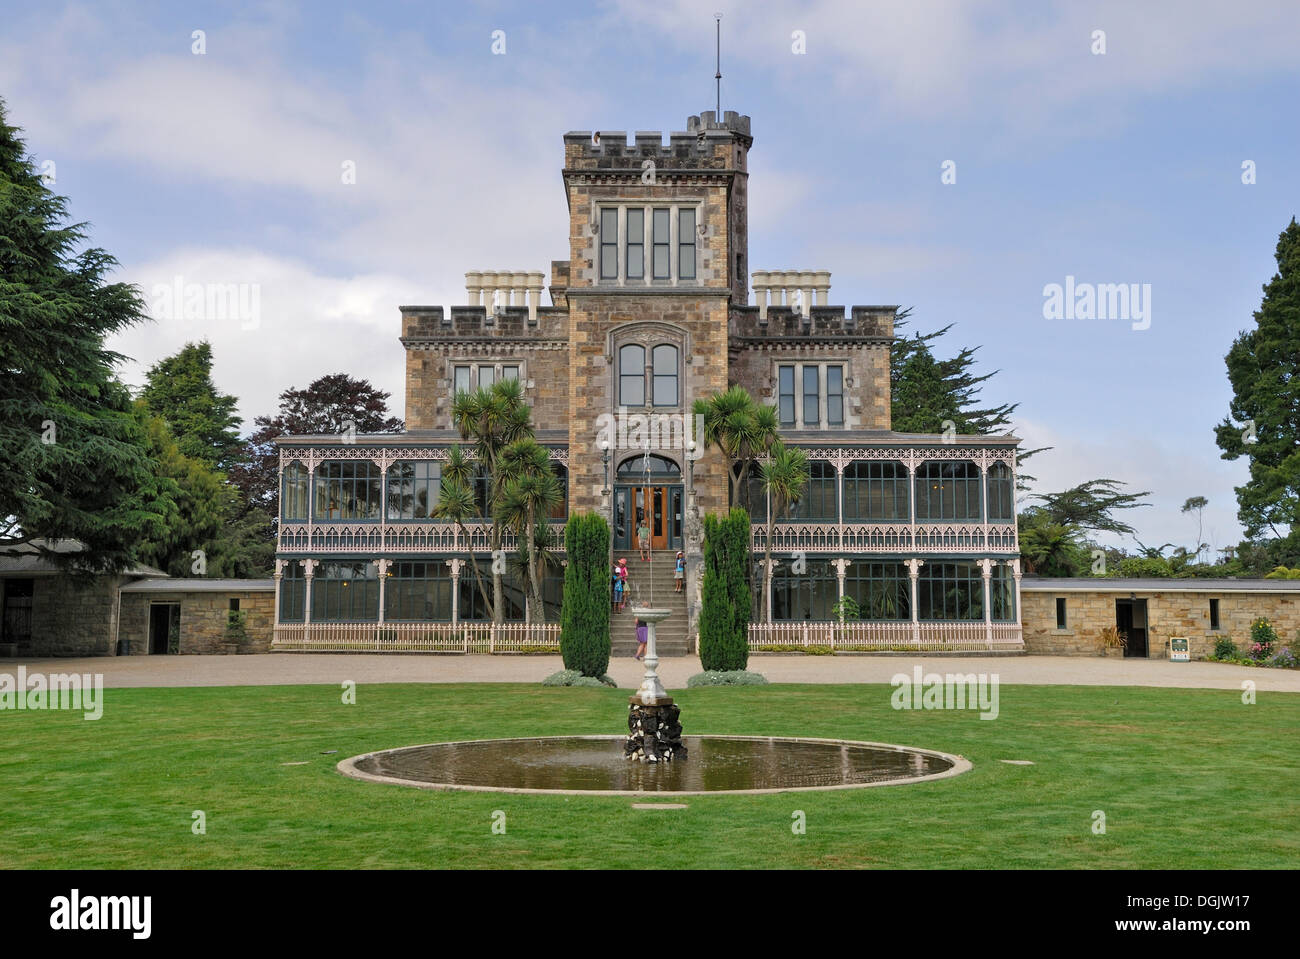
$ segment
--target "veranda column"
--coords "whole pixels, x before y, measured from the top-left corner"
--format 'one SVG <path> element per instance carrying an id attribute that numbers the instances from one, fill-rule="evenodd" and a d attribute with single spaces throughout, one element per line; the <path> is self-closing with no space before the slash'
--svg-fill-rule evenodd
<path id="1" fill-rule="evenodd" d="M 385 621 L 386 595 L 386 581 L 392 561 L 388 559 L 380 559 L 376 561 L 378 570 L 379 581 L 378 602 L 378 614 L 377 621 L 381 626 Z"/>
<path id="2" fill-rule="evenodd" d="M 844 473 L 845 461 L 837 458 L 832 464 L 836 477 L 837 505 L 837 544 L 840 550 L 844 551 L 844 509 L 843 505 L 844 493 Z"/>
<path id="3" fill-rule="evenodd" d="M 991 571 L 996 562 L 988 558 L 984 558 L 977 561 L 982 571 L 983 589 L 983 609 L 986 637 L 986 647 L 991 650 L 993 645 L 992 636 L 991 611 Z"/>
<path id="4" fill-rule="evenodd" d="M 989 505 L 988 486 L 988 465 L 985 453 L 981 453 L 981 461 L 977 464 L 980 470 L 981 476 L 980 488 L 982 500 L 981 507 L 982 529 L 982 541 L 981 548 L 985 550 L 990 549 Z M 988 575 L 986 571 L 986 584 Z"/>
<path id="5" fill-rule="evenodd" d="M 304 570 L 305 589 L 304 610 L 304 641 L 308 641 L 310 637 L 311 614 L 312 606 L 314 571 L 319 561 L 315 559 L 305 559 L 299 561 Z"/>
<path id="6" fill-rule="evenodd" d="M 1022 573 L 1019 558 L 1006 560 L 1006 565 L 1010 567 L 1014 578 L 1015 590 L 1015 610 L 1014 621 L 1021 635 L 1021 640 L 1023 645 L 1023 628 L 1021 614 L 1021 579 Z"/>
<path id="7" fill-rule="evenodd" d="M 458 606 L 460 569 L 465 561 L 458 559 L 450 559 L 445 562 L 451 571 L 451 621 L 454 628 L 458 624 Z"/>
<path id="8" fill-rule="evenodd" d="M 775 569 L 780 565 L 780 561 L 776 559 L 770 559 L 766 561 L 764 581 L 765 589 L 765 601 L 764 612 L 767 622 L 771 622 L 770 612 L 772 608 L 773 587 L 772 583 Z"/>
<path id="9" fill-rule="evenodd" d="M 920 637 L 918 613 L 918 586 L 919 568 L 925 564 L 923 560 L 913 558 L 905 561 L 905 565 L 908 567 L 911 593 L 911 617 L 914 645 L 920 646 Z"/>
<path id="10" fill-rule="evenodd" d="M 275 633 L 281 624 L 281 584 L 283 569 L 288 561 L 276 558 L 273 576 L 275 587 L 273 625 L 273 643 L 275 638 Z"/>
<path id="11" fill-rule="evenodd" d="M 839 613 L 836 619 L 842 626 L 844 619 L 842 601 L 845 596 L 845 588 L 846 570 L 850 560 L 843 558 L 838 558 L 831 561 L 837 571 L 837 597 Z"/>

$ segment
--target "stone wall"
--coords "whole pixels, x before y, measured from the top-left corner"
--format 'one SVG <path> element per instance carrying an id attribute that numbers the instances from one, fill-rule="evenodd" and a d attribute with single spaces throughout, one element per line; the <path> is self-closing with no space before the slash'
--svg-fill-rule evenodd
<path id="1" fill-rule="evenodd" d="M 131 655 L 147 655 L 149 651 L 149 609 L 155 603 L 175 603 L 180 605 L 180 654 L 219 654 L 227 652 L 228 639 L 226 632 L 230 598 L 240 599 L 240 611 L 245 613 L 248 643 L 238 651 L 244 653 L 269 652 L 274 624 L 274 591 L 184 591 L 169 590 L 152 592 L 128 592 L 122 594 L 120 638 L 131 640 Z"/>
<path id="2" fill-rule="evenodd" d="M 1166 592 L 1133 591 L 1135 598 L 1147 600 L 1149 658 L 1169 658 L 1169 637 L 1187 637 L 1192 658 L 1204 658 L 1212 652 L 1216 636 L 1227 635 L 1243 650 L 1250 644 L 1250 622 L 1262 616 L 1270 620 L 1283 645 L 1294 644 L 1300 624 L 1300 593 L 1226 591 Z M 1115 600 L 1129 597 L 1127 592 L 1077 591 L 1048 592 L 1022 589 L 1024 637 L 1026 652 L 1055 655 L 1097 655 L 1100 629 L 1116 624 Z M 1067 629 L 1057 631 L 1055 601 L 1059 596 L 1067 599 Z M 1210 630 L 1209 599 L 1219 599 L 1220 629 Z"/>
<path id="3" fill-rule="evenodd" d="M 839 362 L 845 365 L 845 429 L 889 430 L 891 426 L 890 344 L 893 337 L 893 307 L 867 308 L 855 306 L 846 318 L 844 307 L 813 307 L 806 321 L 788 307 L 770 307 L 766 322 L 759 319 L 757 306 L 732 310 L 730 346 L 730 381 L 746 388 L 761 404 L 776 405 L 777 364 Z"/>
<path id="4" fill-rule="evenodd" d="M 117 621 L 117 587 L 121 579 L 109 576 L 98 576 L 88 583 L 80 584 L 68 577 L 56 576 L 34 576 L 32 603 L 32 629 L 30 645 L 18 647 L 18 656 L 91 656 L 113 654 Z"/>
<path id="5" fill-rule="evenodd" d="M 445 315 L 442 307 L 402 307 L 402 342 L 406 349 L 406 426 L 408 430 L 451 429 L 451 405 L 454 398 L 453 367 L 459 364 L 520 364 L 527 399 L 533 409 L 533 423 L 537 429 L 566 429 L 568 425 L 568 393 L 568 310 L 552 308 L 539 309 L 537 323 L 530 324 L 526 307 L 509 307 L 496 316 L 481 307 L 453 307 Z"/>

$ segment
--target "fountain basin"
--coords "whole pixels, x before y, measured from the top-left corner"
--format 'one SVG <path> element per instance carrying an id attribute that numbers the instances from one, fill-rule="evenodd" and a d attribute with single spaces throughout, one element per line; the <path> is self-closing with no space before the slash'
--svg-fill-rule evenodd
<path id="1" fill-rule="evenodd" d="M 746 794 L 855 788 L 924 782 L 958 775 L 973 767 L 962 757 L 925 749 L 879 743 L 825 739 L 694 735 L 682 737 L 691 755 L 688 762 L 646 765 L 625 761 L 621 736 L 542 737 L 427 744 L 373 752 L 344 760 L 336 767 L 346 776 L 367 781 L 430 789 L 552 794 L 638 796 L 650 793 L 679 795 Z"/>

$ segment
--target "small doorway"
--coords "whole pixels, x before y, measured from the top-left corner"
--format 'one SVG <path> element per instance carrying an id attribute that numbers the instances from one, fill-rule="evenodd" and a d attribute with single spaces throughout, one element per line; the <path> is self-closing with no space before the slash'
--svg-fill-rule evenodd
<path id="1" fill-rule="evenodd" d="M 180 603 L 155 603 L 150 605 L 149 622 L 149 654 L 175 654 L 179 652 L 180 629 Z"/>
<path id="2" fill-rule="evenodd" d="M 1116 628 L 1127 636 L 1127 642 L 1124 654 L 1126 658 L 1133 657 L 1149 658 L 1148 640 L 1147 599 L 1116 599 Z"/>
<path id="3" fill-rule="evenodd" d="M 34 579 L 9 579 L 0 583 L 0 587 L 3 591 L 3 613 L 0 619 L 0 643 L 14 644 L 24 653 L 31 642 L 34 587 Z"/>

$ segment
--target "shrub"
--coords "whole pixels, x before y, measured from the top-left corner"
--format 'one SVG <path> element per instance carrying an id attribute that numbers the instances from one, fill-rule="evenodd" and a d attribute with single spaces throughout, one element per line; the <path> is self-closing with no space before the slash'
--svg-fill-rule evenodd
<path id="1" fill-rule="evenodd" d="M 1234 658 L 1238 655 L 1237 647 L 1230 637 L 1223 635 L 1215 637 L 1215 644 L 1212 658 L 1228 660 Z"/>
<path id="2" fill-rule="evenodd" d="M 746 511 L 737 506 L 723 520 L 711 515 L 705 516 L 702 594 L 702 605 L 699 623 L 700 635 L 700 658 L 706 672 L 744 670 L 747 664 L 750 591 L 746 576 L 750 557 L 750 517 Z"/>
<path id="3" fill-rule="evenodd" d="M 574 514 L 567 522 L 565 534 L 565 550 L 568 558 L 563 589 L 560 650 L 566 670 L 574 670 L 584 676 L 594 678 L 603 676 L 607 671 L 611 650 L 609 623 L 611 592 L 609 558 L 610 530 L 603 517 L 593 514 Z"/>
<path id="4" fill-rule="evenodd" d="M 1300 665 L 1300 661 L 1290 648 L 1284 647 L 1268 661 L 1268 665 L 1275 667 L 1286 668 L 1296 668 Z"/>
<path id="5" fill-rule="evenodd" d="M 225 631 L 226 642 L 244 645 L 250 640 L 246 629 L 247 615 L 246 611 L 229 610 L 227 614 L 227 621 Z"/>
<path id="6" fill-rule="evenodd" d="M 616 687 L 616 682 L 607 675 L 603 675 L 598 678 L 584 675 L 577 670 L 567 669 L 551 674 L 542 681 L 542 686 L 559 687 L 585 686 L 590 687 Z"/>
<path id="7" fill-rule="evenodd" d="M 1251 623 L 1251 638 L 1253 643 L 1264 645 L 1272 645 L 1277 643 L 1278 637 L 1270 622 L 1265 618 L 1260 617 Z"/>
<path id="8" fill-rule="evenodd" d="M 732 685 L 736 686 L 747 685 L 764 685 L 769 684 L 768 679 L 760 674 L 746 670 L 716 671 L 707 670 L 690 677 L 687 682 L 687 687 L 717 686 Z"/>

